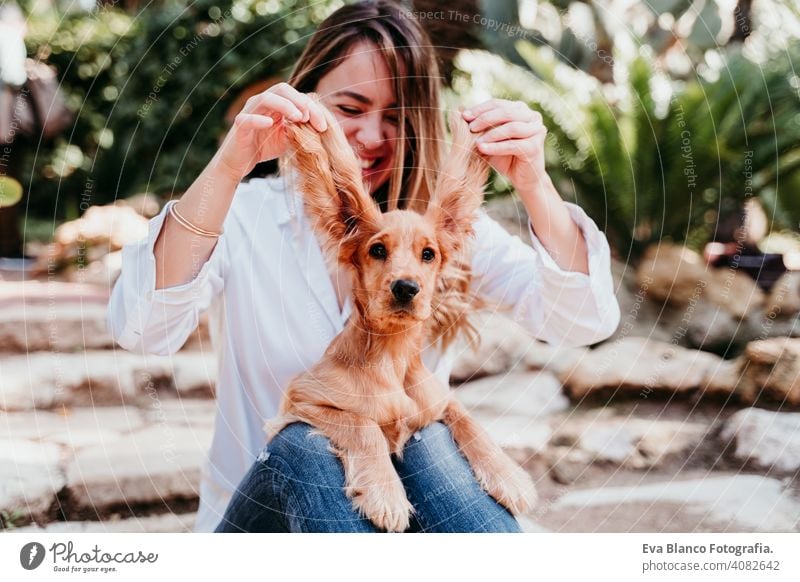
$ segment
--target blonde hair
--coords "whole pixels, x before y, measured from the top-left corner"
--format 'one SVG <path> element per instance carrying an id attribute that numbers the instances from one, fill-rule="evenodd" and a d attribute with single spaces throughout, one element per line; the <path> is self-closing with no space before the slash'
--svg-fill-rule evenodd
<path id="1" fill-rule="evenodd" d="M 372 195 L 385 211 L 403 208 L 423 212 L 431 196 L 436 180 L 436 171 L 442 158 L 442 146 L 445 135 L 440 103 L 440 75 L 434 51 L 428 36 L 411 14 L 398 4 L 388 0 L 361 1 L 340 8 L 323 21 L 306 46 L 289 79 L 289 83 L 300 92 L 313 92 L 321 78 L 345 59 L 350 49 L 358 42 L 367 41 L 375 45 L 383 56 L 393 78 L 398 110 L 399 126 L 392 172 L 389 180 Z"/>

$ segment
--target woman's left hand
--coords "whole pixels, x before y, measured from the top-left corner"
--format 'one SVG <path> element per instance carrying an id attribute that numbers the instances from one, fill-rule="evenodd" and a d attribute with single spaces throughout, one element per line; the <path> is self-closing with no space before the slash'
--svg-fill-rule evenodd
<path id="1" fill-rule="evenodd" d="M 477 135 L 478 150 L 497 171 L 509 179 L 526 208 L 533 231 L 559 266 L 564 270 L 577 271 L 588 274 L 588 254 L 585 238 L 552 183 L 545 170 L 544 145 L 547 130 L 543 123 L 541 114 L 532 110 L 524 102 L 493 99 L 463 111 L 462 116 L 469 124 L 470 130 Z"/>
<path id="2" fill-rule="evenodd" d="M 477 139 L 478 151 L 486 156 L 487 160 L 496 170 L 507 178 L 518 192 L 535 190 L 542 179 L 546 178 L 544 154 L 544 143 L 547 132 L 541 114 L 530 109 L 524 102 L 498 99 L 492 99 L 463 111 L 462 116 L 469 124 L 470 129 L 473 133 L 480 134 Z"/>

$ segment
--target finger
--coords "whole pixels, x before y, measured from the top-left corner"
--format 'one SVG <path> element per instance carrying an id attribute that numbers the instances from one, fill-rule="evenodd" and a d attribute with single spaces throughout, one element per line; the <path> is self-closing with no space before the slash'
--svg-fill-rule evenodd
<path id="1" fill-rule="evenodd" d="M 477 143 L 488 143 L 501 141 L 509 139 L 528 139 L 540 133 L 547 132 L 543 125 L 530 122 L 511 121 L 489 130 L 476 139 Z"/>
<path id="2" fill-rule="evenodd" d="M 471 121 L 486 112 L 501 105 L 502 100 L 495 99 L 491 99 L 464 110 L 462 114 L 467 121 Z"/>
<path id="3" fill-rule="evenodd" d="M 325 132 L 328 127 L 327 117 L 321 104 L 312 100 L 312 103 L 309 108 L 310 118 L 310 122 L 315 129 L 320 132 Z"/>
<path id="4" fill-rule="evenodd" d="M 313 127 L 318 131 L 322 132 L 327 130 L 327 119 L 321 105 L 313 98 L 309 95 L 298 91 L 290 85 L 285 83 L 281 83 L 275 87 L 275 93 L 291 101 L 304 115 L 302 122 L 310 122 Z"/>
<path id="5" fill-rule="evenodd" d="M 529 159 L 533 157 L 540 148 L 531 139 L 517 140 L 512 139 L 499 142 L 478 144 L 478 148 L 479 152 L 488 156 L 500 156 L 511 155 L 516 156 L 522 159 Z"/>
<path id="6" fill-rule="evenodd" d="M 282 97 L 289 101 L 299 110 L 300 110 L 303 116 L 299 121 L 306 122 L 309 120 L 308 108 L 310 100 L 310 98 L 297 90 L 287 83 L 283 82 L 275 85 L 268 90 L 269 92 Z"/>
<path id="7" fill-rule="evenodd" d="M 293 103 L 284 97 L 271 92 L 265 92 L 248 100 L 243 111 L 250 114 L 255 113 L 270 115 L 275 113 L 291 121 L 298 122 L 302 121 L 304 115 L 300 109 Z"/>
<path id="8" fill-rule="evenodd" d="M 519 107 L 512 104 L 507 104 L 489 110 L 481 114 L 472 121 L 469 125 L 471 131 L 478 132 L 509 122 L 514 121 L 532 122 L 537 119 L 533 112 L 526 106 Z"/>
<path id="9" fill-rule="evenodd" d="M 256 130 L 262 130 L 272 128 L 276 121 L 271 117 L 265 115 L 257 114 L 239 113 L 234 120 L 234 125 L 243 131 Z"/>
<path id="10" fill-rule="evenodd" d="M 292 102 L 303 112 L 304 116 L 301 121 L 310 123 L 317 131 L 322 132 L 327 131 L 327 119 L 321 105 L 309 95 L 298 92 L 290 87 L 291 93 L 285 96 Z"/>

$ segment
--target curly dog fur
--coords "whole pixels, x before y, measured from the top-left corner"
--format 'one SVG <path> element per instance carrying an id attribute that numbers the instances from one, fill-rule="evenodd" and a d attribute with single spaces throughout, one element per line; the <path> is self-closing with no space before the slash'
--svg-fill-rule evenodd
<path id="1" fill-rule="evenodd" d="M 469 284 L 468 255 L 473 219 L 482 202 L 487 165 L 474 151 L 473 137 L 460 115 L 451 116 L 452 148 L 440 172 L 434 193 L 424 214 L 400 209 L 382 213 L 363 187 L 360 167 L 355 155 L 331 114 L 327 113 L 329 130 L 320 134 L 302 123 L 286 126 L 291 146 L 291 161 L 311 224 L 324 240 L 324 250 L 346 269 L 352 281 L 353 314 L 318 363 L 292 380 L 282 400 L 279 416 L 265 425 L 269 440 L 290 422 L 303 421 L 327 436 L 344 466 L 347 493 L 355 508 L 384 531 L 406 531 L 413 510 L 390 458 L 402 454 L 404 444 L 413 433 L 436 421 L 444 421 L 483 489 L 514 514 L 527 511 L 536 500 L 532 479 L 494 443 L 450 392 L 423 364 L 420 353 L 432 337 L 448 344 L 458 332 L 470 329 L 466 313 L 471 302 L 466 295 Z"/>

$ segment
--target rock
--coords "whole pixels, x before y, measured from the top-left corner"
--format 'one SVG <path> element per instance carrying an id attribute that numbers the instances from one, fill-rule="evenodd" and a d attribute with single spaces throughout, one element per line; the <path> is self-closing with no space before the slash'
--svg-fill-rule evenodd
<path id="1" fill-rule="evenodd" d="M 122 268 L 122 251 L 113 251 L 102 256 L 98 259 L 91 262 L 86 267 L 71 265 L 64 269 L 62 274 L 66 280 L 76 283 L 83 283 L 101 286 L 105 286 L 111 289 L 119 276 Z"/>
<path id="2" fill-rule="evenodd" d="M 535 341 L 521 326 L 502 314 L 485 311 L 473 316 L 473 323 L 480 336 L 480 343 L 477 352 L 462 344 L 456 348 L 456 357 L 451 374 L 451 384 L 458 384 L 473 379 L 504 373 L 517 366 L 529 348 Z"/>
<path id="3" fill-rule="evenodd" d="M 144 417 L 149 423 L 161 424 L 165 423 L 171 426 L 180 427 L 192 427 L 213 429 L 216 412 L 216 402 L 212 400 L 181 399 L 155 400 L 147 404 L 143 411 Z"/>
<path id="4" fill-rule="evenodd" d="M 582 471 L 591 463 L 609 464 L 634 469 L 648 469 L 660 466 L 666 462 L 681 457 L 689 448 L 696 447 L 707 433 L 707 425 L 686 419 L 679 421 L 615 416 L 607 409 L 601 409 L 596 412 L 585 414 L 570 414 L 554 431 L 551 443 L 554 447 L 550 455 L 551 467 L 562 473 L 573 475 L 578 467 Z M 568 466 L 563 468 L 557 465 L 565 461 Z M 572 482 L 563 478 L 562 483 Z"/>
<path id="5" fill-rule="evenodd" d="M 67 488 L 73 508 L 97 510 L 119 506 L 155 503 L 176 499 L 193 499 L 197 497 L 202 466 L 211 441 L 212 429 L 171 427 L 167 424 L 153 426 L 132 434 L 125 439 L 124 446 L 118 444 L 109 449 L 102 444 L 78 450 L 67 466 Z"/>
<path id="6" fill-rule="evenodd" d="M 742 397 L 747 402 L 754 403 L 764 396 L 785 405 L 794 406 L 800 405 L 800 339 L 788 338 L 773 338 L 749 343 L 745 350 L 742 366 Z"/>
<path id="7" fill-rule="evenodd" d="M 467 383 L 455 390 L 455 397 L 465 405 L 473 416 L 487 431 L 492 438 L 519 462 L 524 462 L 543 450 L 551 435 L 547 417 L 554 412 L 565 410 L 570 405 L 561 392 L 561 385 L 552 374 L 545 372 L 518 372 L 504 375 L 489 377 Z"/>
<path id="8" fill-rule="evenodd" d="M 697 448 L 708 432 L 708 426 L 700 422 L 694 422 L 687 419 L 679 421 L 638 421 L 629 425 L 629 429 L 634 433 L 638 459 L 633 460 L 633 464 L 643 468 L 658 467 L 672 460 L 683 459 L 686 454 Z"/>
<path id="9" fill-rule="evenodd" d="M 45 350 L 72 351 L 76 349 L 99 349 L 111 347 L 113 343 L 106 329 L 106 318 L 109 289 L 101 286 L 58 282 L 23 281 L 19 282 L 0 282 L 0 352 L 26 353 Z"/>
<path id="10" fill-rule="evenodd" d="M 103 349 L 113 347 L 113 341 L 108 332 L 105 324 L 107 311 L 104 305 L 55 304 L 50 307 L 36 305 L 27 307 L 21 303 L 9 308 L 0 307 L 0 352 L 24 353 L 49 350 L 68 352 L 78 349 Z"/>
<path id="11" fill-rule="evenodd" d="M 751 317 L 751 328 L 758 331 L 750 340 L 771 338 L 778 337 L 800 337 L 800 316 L 791 316 L 787 318 L 781 318 L 767 314 L 760 317 Z"/>
<path id="12" fill-rule="evenodd" d="M 154 399 L 171 398 L 180 395 L 198 397 L 213 397 L 212 385 L 216 380 L 216 355 L 182 352 L 169 356 L 139 356 L 126 352 L 92 351 L 74 354 L 54 352 L 33 353 L 27 356 L 10 356 L 0 361 L 0 372 L 4 381 L 0 385 L 0 409 L 8 411 L 80 406 L 111 406 L 125 403 L 148 402 Z"/>
<path id="13" fill-rule="evenodd" d="M 58 371 L 52 367 L 48 369 L 41 366 L 51 366 L 63 360 L 63 355 L 43 353 L 42 355 L 18 356 L 3 359 L 0 368 L 3 382 L 0 386 L 0 410 L 11 411 L 52 408 L 58 405 L 58 397 L 64 391 L 55 378 L 60 377 Z M 63 369 L 62 363 L 57 369 Z"/>
<path id="14" fill-rule="evenodd" d="M 683 305 L 687 304 L 692 298 L 697 299 L 702 295 L 707 283 L 706 265 L 702 256 L 684 246 L 667 243 L 661 243 L 647 248 L 641 260 L 637 273 L 637 282 L 640 288 L 645 289 L 648 295 L 658 301 L 667 301 L 674 304 Z"/>
<path id="15" fill-rule="evenodd" d="M 771 318 L 779 317 L 786 318 L 800 313 L 800 271 L 788 271 L 782 275 L 774 285 L 768 298 L 765 305 L 765 313 Z"/>
<path id="16" fill-rule="evenodd" d="M 621 424 L 602 424 L 585 427 L 583 432 L 579 435 L 577 445 L 592 457 L 593 462 L 607 462 L 618 465 L 624 464 L 629 458 L 635 456 L 635 437 L 629 429 Z"/>
<path id="17" fill-rule="evenodd" d="M 644 281 L 642 287 L 637 283 L 635 274 L 629 266 L 621 264 L 617 261 L 612 261 L 612 271 L 615 280 L 616 296 L 620 307 L 621 317 L 620 323 L 615 332 L 606 342 L 613 342 L 629 337 L 645 337 L 653 340 L 669 342 L 672 336 L 673 330 L 669 328 L 661 321 L 665 310 L 653 301 L 648 299 L 648 293 L 651 283 Z"/>
<path id="18" fill-rule="evenodd" d="M 26 520 L 38 516 L 43 516 L 50 508 L 56 500 L 55 494 L 65 486 L 65 478 L 59 464 L 61 460 L 61 449 L 53 443 L 38 443 L 17 438 L 4 438 L 0 443 L 0 510 L 19 519 Z"/>
<path id="19" fill-rule="evenodd" d="M 735 269 L 723 268 L 709 270 L 708 284 L 706 288 L 706 296 L 709 301 L 723 308 L 736 317 L 741 319 L 754 312 L 762 310 L 764 302 L 764 293 L 751 277 Z"/>
<path id="20" fill-rule="evenodd" d="M 535 341 L 525 353 L 523 359 L 525 367 L 531 370 L 544 370 L 556 375 L 563 373 L 564 371 L 572 368 L 589 350 L 584 347 L 574 347 L 554 346 L 543 342 Z"/>
<path id="21" fill-rule="evenodd" d="M 0 421 L 0 430 L 6 430 L 17 437 L 62 445 L 74 449 L 102 443 L 109 444 L 118 439 L 125 438 L 125 433 L 140 429 L 144 424 L 144 417 L 140 409 L 131 406 L 119 407 L 62 408 L 56 412 L 41 411 L 21 412 L 2 415 L 6 421 Z"/>
<path id="22" fill-rule="evenodd" d="M 569 407 L 569 400 L 561 393 L 561 384 L 555 376 L 547 372 L 518 372 L 497 376 L 492 376 L 467 383 L 455 390 L 456 398 L 472 411 L 477 409 L 503 417 L 507 415 L 517 415 L 529 418 L 534 418 L 565 410 Z"/>
<path id="23" fill-rule="evenodd" d="M 563 512 L 583 527 L 578 531 L 640 531 L 636 526 L 644 512 L 650 512 L 659 505 L 668 505 L 667 521 L 673 520 L 678 512 L 690 513 L 693 522 L 710 520 L 716 523 L 716 531 L 796 532 L 800 516 L 800 503 L 790 495 L 780 481 L 756 475 L 719 475 L 687 480 L 670 480 L 665 482 L 615 487 L 604 486 L 596 489 L 571 490 L 552 505 L 553 512 Z M 595 507 L 613 508 L 613 515 L 607 510 L 601 513 L 600 526 L 593 529 L 583 514 Z M 635 512 L 640 518 L 614 519 L 615 514 L 623 515 L 626 504 L 643 508 Z M 660 532 L 666 523 L 662 518 Z"/>
<path id="24" fill-rule="evenodd" d="M 545 448 L 552 432 L 547 422 L 541 419 L 532 419 L 518 415 L 507 415 L 499 416 L 483 410 L 476 410 L 471 412 L 472 416 L 487 432 L 491 438 L 519 463 L 524 463 L 531 458 L 541 453 Z"/>
<path id="25" fill-rule="evenodd" d="M 748 408 L 737 412 L 727 420 L 720 435 L 722 441 L 733 444 L 733 456 L 738 460 L 749 463 L 753 466 L 763 470 L 787 474 L 794 474 L 800 471 L 800 413 L 775 412 L 754 408 Z"/>
<path id="26" fill-rule="evenodd" d="M 192 532 L 196 518 L 196 513 L 180 514 L 167 513 L 166 514 L 124 519 L 106 519 L 102 521 L 83 521 L 55 522 L 43 525 L 32 525 L 14 529 L 14 533 L 36 533 L 59 534 L 92 533 L 185 533 Z"/>
<path id="27" fill-rule="evenodd" d="M 2 366 L 4 379 L 0 392 L 0 407 L 4 410 L 46 409 L 60 406 L 118 404 L 126 398 L 133 398 L 137 392 L 130 373 L 124 373 L 122 366 L 131 360 L 127 357 L 109 357 L 108 353 L 100 351 L 80 354 L 67 354 L 55 352 L 43 352 L 22 356 L 14 356 L 4 359 Z"/>
<path id="28" fill-rule="evenodd" d="M 49 306 L 55 303 L 69 303 L 75 305 L 82 305 L 93 304 L 106 305 L 109 295 L 107 288 L 55 281 L 24 280 L 26 281 L 0 281 L 0 308 L 21 308 L 23 302 L 26 307 L 36 306 Z"/>
<path id="29" fill-rule="evenodd" d="M 31 281 L 15 282 L 0 281 L 0 353 L 25 353 L 52 350 L 62 352 L 69 352 L 113 348 L 114 343 L 106 328 L 107 308 L 113 275 L 109 271 L 93 284 Z M 200 316 L 198 327 L 189 338 L 181 352 L 199 349 L 210 351 L 207 312 Z M 103 260 L 110 269 L 119 256 L 113 253 L 106 256 Z"/>
<path id="30" fill-rule="evenodd" d="M 742 354 L 748 342 L 778 337 L 800 337 L 800 318 L 793 316 L 783 318 L 753 310 L 742 319 L 738 319 L 727 310 L 702 299 L 689 323 L 686 335 L 688 347 L 709 351 L 728 358 Z"/>
<path id="31" fill-rule="evenodd" d="M 59 510 L 68 517 L 107 515 L 124 507 L 126 513 L 151 506 L 196 501 L 201 468 L 211 441 L 216 403 L 211 400 L 156 400 L 148 407 L 103 407 L 63 409 L 58 413 L 37 411 L 0 414 L 0 433 L 14 436 L 0 443 L 0 510 L 16 515 L 14 521 L 23 523 L 33 519 L 39 523 L 47 523 L 57 499 Z"/>
<path id="32" fill-rule="evenodd" d="M 492 439 L 520 462 L 524 462 L 544 448 L 550 436 L 551 431 L 545 418 L 550 412 L 563 409 L 568 403 L 560 393 L 560 385 L 552 374 L 544 373 L 519 372 L 498 376 L 493 376 L 466 383 L 454 391 L 454 396 L 469 409 L 471 414 L 487 431 Z"/>
<path id="33" fill-rule="evenodd" d="M 144 416 L 138 408 L 121 406 L 100 406 L 89 408 L 62 408 L 57 413 L 40 411 L 9 414 L 5 416 L 16 417 L 16 423 L 28 422 L 32 425 L 31 429 L 20 431 L 15 428 L 15 434 L 22 434 L 41 441 L 59 444 L 72 449 L 79 449 L 100 443 L 109 444 L 126 437 L 127 433 L 141 429 L 145 423 Z"/>
<path id="34" fill-rule="evenodd" d="M 723 308 L 739 319 L 762 307 L 764 300 L 764 294 L 753 279 L 747 275 L 735 269 L 722 268 L 716 269 L 708 267 L 702 256 L 684 246 L 667 243 L 649 246 L 642 259 L 637 274 L 637 281 L 640 288 L 647 290 L 648 296 L 657 301 L 665 301 L 674 305 L 682 306 L 698 300 L 703 296 L 710 302 Z"/>
<path id="35" fill-rule="evenodd" d="M 217 359 L 214 353 L 190 352 L 181 352 L 180 357 L 173 361 L 172 377 L 175 391 L 183 398 L 215 398 L 214 389 L 217 377 Z"/>
<path id="36" fill-rule="evenodd" d="M 62 224 L 56 230 L 54 237 L 56 243 L 65 247 L 75 245 L 81 240 L 90 245 L 109 245 L 111 250 L 121 250 L 124 245 L 140 240 L 147 235 L 148 221 L 131 207 L 112 205 L 102 206 L 91 206 L 79 219 Z"/>
<path id="37" fill-rule="evenodd" d="M 546 370 L 557 373 L 571 366 L 588 349 L 582 347 L 576 348 L 553 346 L 534 339 L 518 324 L 502 313 L 484 311 L 474 317 L 474 323 L 480 335 L 481 341 L 477 352 L 462 344 L 457 347 L 456 356 L 451 374 L 451 383 L 455 385 L 485 377 L 503 374 L 510 371 L 521 369 Z"/>
<path id="38" fill-rule="evenodd" d="M 144 217 L 149 219 L 157 215 L 160 211 L 162 206 L 158 197 L 151 193 L 139 193 L 127 198 L 115 201 L 115 205 L 122 206 L 126 206 L 131 208 Z"/>
<path id="39" fill-rule="evenodd" d="M 584 475 L 586 475 L 593 461 L 591 455 L 585 451 L 571 446 L 548 447 L 545 453 L 545 458 L 549 468 L 549 474 L 555 482 L 565 485 L 570 485 L 581 480 Z"/>
<path id="40" fill-rule="evenodd" d="M 75 263 L 85 266 L 107 253 L 120 250 L 125 245 L 142 239 L 148 235 L 148 220 L 128 206 L 111 204 L 104 206 L 91 206 L 80 218 L 60 225 L 55 231 L 53 243 L 48 246 L 48 252 L 38 258 L 35 271 L 42 273 L 48 272 L 48 268 L 59 268 Z"/>
<path id="41" fill-rule="evenodd" d="M 733 395 L 742 400 L 742 382 L 741 384 L 743 359 L 741 357 L 734 360 L 724 360 L 718 361 L 716 366 L 710 372 L 701 391 L 701 396 L 717 399 L 729 399 Z"/>
<path id="42" fill-rule="evenodd" d="M 688 346 L 722 355 L 737 353 L 752 339 L 753 331 L 750 327 L 748 320 L 740 320 L 736 318 L 726 309 L 705 300 L 701 300 L 685 322 L 687 342 Z"/>
<path id="43" fill-rule="evenodd" d="M 604 344 L 581 358 L 572 369 L 560 375 L 566 394 L 574 401 L 579 401 L 594 393 L 601 391 L 611 391 L 615 396 L 619 393 L 646 398 L 656 391 L 669 395 L 691 392 L 705 387 L 713 378 L 722 361 L 718 356 L 642 338 L 625 338 L 618 341 Z"/>

